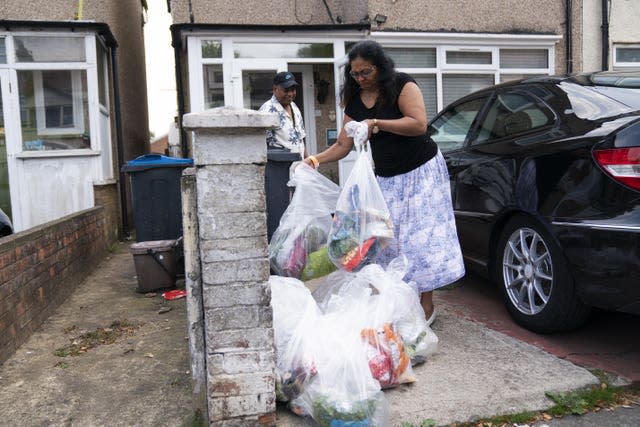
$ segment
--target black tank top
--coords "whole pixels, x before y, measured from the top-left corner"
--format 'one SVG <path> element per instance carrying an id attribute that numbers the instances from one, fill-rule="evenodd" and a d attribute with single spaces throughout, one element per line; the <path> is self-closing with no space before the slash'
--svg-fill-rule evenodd
<path id="1" fill-rule="evenodd" d="M 424 164 L 437 154 L 438 146 L 426 134 L 415 136 L 403 136 L 381 130 L 376 134 L 372 134 L 370 141 L 372 149 L 372 155 L 374 162 L 376 175 L 388 177 L 406 173 Z M 370 109 L 364 105 L 359 95 L 353 97 L 345 109 L 345 113 L 354 120 L 359 121 L 375 118 L 381 120 L 402 118 L 403 115 L 398 106 L 397 101 L 393 104 L 380 107 L 376 106 Z M 395 77 L 397 96 L 408 82 L 416 82 L 409 74 L 397 72 Z"/>

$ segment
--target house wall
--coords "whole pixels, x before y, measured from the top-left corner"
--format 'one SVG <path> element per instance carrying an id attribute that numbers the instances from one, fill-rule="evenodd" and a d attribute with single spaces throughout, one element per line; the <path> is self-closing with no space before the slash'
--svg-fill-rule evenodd
<path id="1" fill-rule="evenodd" d="M 377 25 L 372 21 L 372 31 L 468 32 L 473 33 L 556 34 L 564 36 L 557 46 L 555 60 L 557 72 L 561 73 L 566 71 L 565 22 L 565 0 L 502 0 L 498 2 L 491 0 L 405 0 L 401 1 L 377 0 L 362 1 L 336 0 L 327 1 L 335 22 L 339 18 L 344 24 L 353 24 L 368 16 L 371 22 L 378 13 L 387 17 L 385 24 Z M 240 9 L 232 2 L 213 2 L 206 0 L 191 0 L 194 23 L 225 24 L 298 25 L 332 24 L 323 2 L 282 0 L 275 9 L 272 3 L 255 0 L 246 1 Z M 581 72 L 582 54 L 581 40 L 582 28 L 582 0 L 572 0 L 573 34 L 573 72 Z M 188 0 L 171 0 L 171 9 L 174 23 L 189 23 Z"/>
<path id="2" fill-rule="evenodd" d="M 601 59 L 602 57 L 602 34 L 601 30 L 602 18 L 602 0 L 583 0 L 582 19 L 584 28 L 583 41 L 583 71 L 596 71 L 602 69 Z"/>
<path id="3" fill-rule="evenodd" d="M 640 45 L 640 26 L 636 23 L 640 22 L 640 3 L 636 0 L 617 0 L 609 2 L 609 52 L 608 69 L 613 69 L 614 55 L 614 46 L 626 44 Z M 583 0 L 582 16 L 584 31 L 583 53 L 584 63 L 584 71 L 597 71 L 602 69 L 602 0 Z"/>
<path id="4" fill-rule="evenodd" d="M 73 291 L 99 263 L 106 253 L 107 239 L 105 209 L 98 207 L 83 211 L 43 225 L 0 239 L 0 364 L 9 358 L 13 353 L 53 312 Z"/>

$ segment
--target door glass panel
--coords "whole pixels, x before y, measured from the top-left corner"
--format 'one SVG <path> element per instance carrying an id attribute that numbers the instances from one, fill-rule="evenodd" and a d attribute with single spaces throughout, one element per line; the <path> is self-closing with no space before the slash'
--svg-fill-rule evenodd
<path id="1" fill-rule="evenodd" d="M 468 133 L 474 121 L 487 98 L 479 98 L 474 100 L 460 104 L 446 111 L 432 123 L 428 126 L 428 134 L 437 144 L 442 152 L 452 151 L 463 147 Z"/>
<path id="2" fill-rule="evenodd" d="M 88 122 L 88 114 L 86 72 L 82 70 L 30 70 L 28 71 L 18 71 L 18 83 L 23 150 L 42 150 L 85 149 L 90 148 L 90 139 L 87 127 Z"/>
<path id="3" fill-rule="evenodd" d="M 273 94 L 272 85 L 273 87 L 273 78 L 276 73 L 276 70 L 243 70 L 242 73 L 243 95 L 243 104 L 245 108 L 257 110 L 261 107 L 264 102 L 270 99 Z"/>
<path id="4" fill-rule="evenodd" d="M 7 160 L 6 142 L 5 131 L 4 111 L 2 99 L 2 94 L 0 91 L 0 207 L 10 218 L 12 217 L 9 187 L 9 180 Z M 3 81 L 0 77 L 0 83 Z"/>
<path id="5" fill-rule="evenodd" d="M 6 48 L 5 40 L 4 38 L 0 38 L 0 64 L 5 64 L 7 63 Z"/>
<path id="6" fill-rule="evenodd" d="M 205 104 L 205 108 L 216 108 L 224 105 L 224 85 L 222 64 L 210 64 L 203 66 Z"/>
<path id="7" fill-rule="evenodd" d="M 54 37 L 32 36 L 14 36 L 16 62 L 85 62 L 86 55 L 85 54 L 84 37 Z"/>

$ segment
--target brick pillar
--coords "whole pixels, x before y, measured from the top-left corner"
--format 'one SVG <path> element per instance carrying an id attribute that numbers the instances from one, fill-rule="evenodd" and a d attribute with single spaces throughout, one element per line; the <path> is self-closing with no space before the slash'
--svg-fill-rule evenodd
<path id="1" fill-rule="evenodd" d="M 264 173 L 267 156 L 264 130 L 278 126 L 276 116 L 251 110 L 222 107 L 203 112 L 184 115 L 183 127 L 193 132 L 193 147 L 195 176 L 195 199 L 184 210 L 195 209 L 197 214 L 185 223 L 185 234 L 191 231 L 198 236 L 185 236 L 185 261 L 189 302 L 189 328 L 195 385 L 206 381 L 206 400 L 209 422 L 215 426 L 273 425 L 275 421 L 275 357 L 273 345 L 272 315 L 268 282 L 269 274 Z M 183 219 L 188 220 L 189 212 L 183 212 Z"/>

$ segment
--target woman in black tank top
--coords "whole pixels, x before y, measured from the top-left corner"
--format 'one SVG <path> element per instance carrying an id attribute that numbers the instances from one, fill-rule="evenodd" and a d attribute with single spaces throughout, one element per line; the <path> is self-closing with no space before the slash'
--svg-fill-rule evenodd
<path id="1" fill-rule="evenodd" d="M 421 303 L 429 324 L 436 318 L 431 291 L 451 283 L 464 275 L 464 268 L 453 215 L 446 164 L 436 144 L 426 135 L 427 119 L 422 93 L 415 80 L 406 74 L 395 71 L 393 60 L 386 55 L 379 44 L 369 39 L 356 44 L 349 53 L 349 62 L 345 67 L 344 84 L 341 90 L 341 102 L 345 109 L 344 123 L 354 120 L 367 123 L 376 175 L 394 222 L 396 242 L 375 261 L 382 264 L 399 255 L 404 255 L 409 259 L 410 267 L 404 281 L 415 281 L 421 294 Z M 320 164 L 339 160 L 350 153 L 354 141 L 347 136 L 343 127 L 335 144 L 317 155 L 307 157 L 304 162 L 316 168 Z"/>

